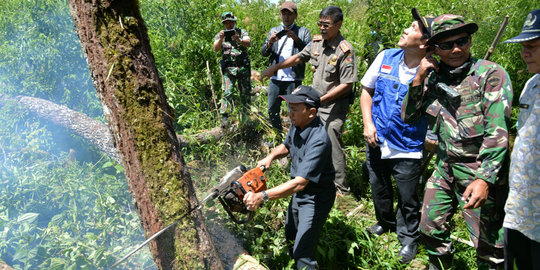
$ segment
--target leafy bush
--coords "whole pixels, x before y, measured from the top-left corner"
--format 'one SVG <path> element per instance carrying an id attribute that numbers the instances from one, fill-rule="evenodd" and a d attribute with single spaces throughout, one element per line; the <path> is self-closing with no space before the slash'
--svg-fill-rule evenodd
<path id="1" fill-rule="evenodd" d="M 2 190 L 0 197 L 0 258 L 16 269 L 95 269 L 109 266 L 135 243 L 144 240 L 142 229 L 138 217 L 133 208 L 133 200 L 130 194 L 120 165 L 114 164 L 106 158 L 92 162 L 78 162 L 72 152 L 58 152 L 56 142 L 49 130 L 35 119 L 25 114 L 15 114 L 21 110 L 11 105 L 0 106 L 0 117 L 2 124 L 0 128 L 0 186 Z M 153 265 L 148 248 L 134 256 L 125 266 L 132 268 L 145 268 Z M 67 144 L 70 140 L 64 140 L 60 143 Z"/>
<path id="2" fill-rule="evenodd" d="M 16 0 L 8 0 L 0 2 L 0 52 L 0 92 L 12 95 L 24 95 L 43 98 L 85 113 L 92 117 L 102 116 L 102 109 L 90 78 L 90 73 L 74 29 L 67 2 L 63 0 L 38 0 L 34 1 Z"/>

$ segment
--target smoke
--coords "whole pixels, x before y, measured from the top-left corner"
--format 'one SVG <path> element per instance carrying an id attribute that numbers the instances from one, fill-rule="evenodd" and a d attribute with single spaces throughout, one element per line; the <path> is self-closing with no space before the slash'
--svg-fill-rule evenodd
<path id="1" fill-rule="evenodd" d="M 104 121 L 102 109 L 91 80 L 90 73 L 76 34 L 66 1 L 58 0 L 34 1 L 21 1 L 11 0 L 0 3 L 0 69 L 0 165 L 0 259 L 14 267 L 30 269 L 51 268 L 105 268 L 123 256 L 124 252 L 144 240 L 143 231 L 133 205 L 122 168 L 79 137 L 26 111 L 24 107 L 2 98 L 17 96 L 39 97 L 65 106 L 99 120 Z M 132 269 L 155 268 L 147 247 L 135 255 L 120 267 Z"/>

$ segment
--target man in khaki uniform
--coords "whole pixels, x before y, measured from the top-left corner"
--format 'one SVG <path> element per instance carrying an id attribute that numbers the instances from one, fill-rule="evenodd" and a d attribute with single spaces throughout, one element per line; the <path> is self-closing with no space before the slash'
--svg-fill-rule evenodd
<path id="1" fill-rule="evenodd" d="M 350 43 L 344 39 L 340 32 L 343 19 L 343 12 L 338 6 L 328 6 L 320 12 L 318 23 L 320 34 L 313 36 L 312 42 L 301 51 L 282 62 L 271 66 L 262 72 L 262 78 L 269 78 L 278 70 L 309 61 L 314 75 L 312 87 L 321 95 L 321 106 L 319 110 L 319 115 L 325 126 L 332 144 L 332 158 L 336 174 L 334 182 L 339 193 L 345 194 L 350 190 L 346 180 L 346 173 L 345 154 L 343 150 L 342 133 L 343 125 L 346 119 L 346 115 L 349 111 L 349 99 L 353 84 L 358 80 L 354 49 Z"/>

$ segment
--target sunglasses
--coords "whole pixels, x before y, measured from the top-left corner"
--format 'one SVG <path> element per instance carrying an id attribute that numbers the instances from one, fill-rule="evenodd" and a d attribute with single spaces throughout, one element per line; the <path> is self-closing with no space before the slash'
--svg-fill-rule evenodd
<path id="1" fill-rule="evenodd" d="M 442 50 L 451 50 L 454 46 L 454 44 L 458 46 L 458 47 L 462 47 L 466 45 L 468 42 L 470 37 L 467 36 L 454 40 L 436 44 L 433 45 L 435 46 Z"/>
<path id="2" fill-rule="evenodd" d="M 318 23 L 317 21 L 317 25 L 320 27 L 322 27 L 327 28 L 332 26 L 333 25 L 335 24 L 333 23 L 323 22 L 319 21 Z"/>

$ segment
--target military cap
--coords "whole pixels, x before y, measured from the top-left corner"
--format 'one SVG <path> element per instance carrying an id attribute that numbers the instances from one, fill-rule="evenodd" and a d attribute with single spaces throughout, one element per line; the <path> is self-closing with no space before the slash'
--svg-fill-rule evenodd
<path id="1" fill-rule="evenodd" d="M 411 12 L 413 17 L 418 23 L 423 35 L 422 36 L 423 40 L 431 37 L 431 25 L 435 17 L 431 15 L 425 16 L 421 16 L 417 9 L 418 8 L 412 8 Z"/>
<path id="2" fill-rule="evenodd" d="M 236 22 L 237 20 L 237 19 L 233 14 L 232 12 L 228 11 L 223 13 L 222 13 L 221 17 L 222 21 L 221 21 L 222 23 L 229 20 L 229 21 L 233 21 Z"/>
<path id="3" fill-rule="evenodd" d="M 466 23 L 463 17 L 459 15 L 449 14 L 444 14 L 439 16 L 434 19 L 431 25 L 431 37 L 426 43 L 426 45 L 432 45 L 441 39 L 458 34 L 462 33 L 466 33 L 470 35 L 474 34 L 478 29 L 478 25 L 475 23 Z"/>
<path id="4" fill-rule="evenodd" d="M 519 35 L 505 41 L 502 43 L 515 43 L 529 41 L 540 37 L 540 9 L 537 9 L 530 12 L 527 17 L 522 28 L 522 32 Z"/>
<path id="5" fill-rule="evenodd" d="M 279 95 L 279 97 L 289 103 L 295 104 L 304 103 L 312 107 L 319 108 L 320 106 L 320 96 L 318 92 L 310 86 L 301 85 L 295 89 L 290 95 Z"/>

